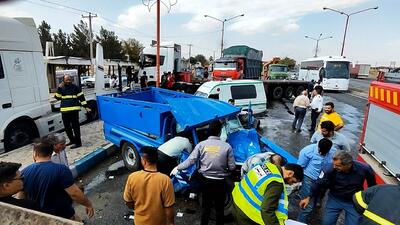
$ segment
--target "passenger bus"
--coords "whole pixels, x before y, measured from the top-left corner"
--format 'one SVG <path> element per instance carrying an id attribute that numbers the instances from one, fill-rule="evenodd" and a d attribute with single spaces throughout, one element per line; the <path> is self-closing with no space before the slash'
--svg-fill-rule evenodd
<path id="1" fill-rule="evenodd" d="M 298 80 L 311 81 L 313 80 L 317 82 L 320 81 L 322 86 L 324 90 L 328 90 L 347 91 L 349 86 L 350 70 L 350 61 L 342 56 L 328 56 L 324 57 L 318 57 L 305 60 L 301 62 Z"/>

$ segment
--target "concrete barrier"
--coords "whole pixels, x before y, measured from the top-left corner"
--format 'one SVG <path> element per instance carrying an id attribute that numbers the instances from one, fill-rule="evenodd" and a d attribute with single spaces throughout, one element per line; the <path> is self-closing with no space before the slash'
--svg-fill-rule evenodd
<path id="1" fill-rule="evenodd" d="M 27 209 L 8 204 L 0 202 L 0 225 L 12 225 L 16 224 L 21 225 L 80 225 L 84 223 L 82 223 L 58 217 L 40 212 Z"/>

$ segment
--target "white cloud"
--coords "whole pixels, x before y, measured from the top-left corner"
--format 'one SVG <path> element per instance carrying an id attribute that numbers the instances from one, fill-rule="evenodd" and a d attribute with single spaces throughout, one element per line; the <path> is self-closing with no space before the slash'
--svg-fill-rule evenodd
<path id="1" fill-rule="evenodd" d="M 268 31 L 272 33 L 292 32 L 297 31 L 300 27 L 298 22 L 302 16 L 313 13 L 320 12 L 324 6 L 340 9 L 357 5 L 368 0 L 338 0 L 334 1 L 330 0 L 268 0 L 250 0 L 246 1 L 240 0 L 182 0 L 172 7 L 170 14 L 190 14 L 190 20 L 183 24 L 184 28 L 194 32 L 202 32 L 219 29 L 222 23 L 209 18 L 204 18 L 205 14 L 220 18 L 227 18 L 244 13 L 246 15 L 231 21 L 226 24 L 227 30 L 235 31 L 244 34 L 249 34 L 262 33 Z M 133 28 L 139 28 L 148 25 L 154 25 L 154 13 L 150 14 L 145 6 L 141 5 L 137 5 L 130 8 L 118 17 L 120 24 Z M 166 11 L 165 6 L 162 10 Z"/>

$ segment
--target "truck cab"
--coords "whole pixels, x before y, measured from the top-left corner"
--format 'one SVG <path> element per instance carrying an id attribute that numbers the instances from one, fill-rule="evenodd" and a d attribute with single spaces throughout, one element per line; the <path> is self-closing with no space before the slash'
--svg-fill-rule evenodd
<path id="1" fill-rule="evenodd" d="M 216 60 L 214 64 L 213 73 L 213 79 L 216 80 L 224 80 L 228 78 L 236 80 L 237 79 L 241 79 L 243 75 L 243 70 L 244 64 L 243 59 L 233 58 L 221 58 L 217 60 Z"/>
<path id="2" fill-rule="evenodd" d="M 268 70 L 267 79 L 276 80 L 284 80 L 289 79 L 288 72 L 288 66 L 283 64 L 271 64 L 268 66 Z"/>

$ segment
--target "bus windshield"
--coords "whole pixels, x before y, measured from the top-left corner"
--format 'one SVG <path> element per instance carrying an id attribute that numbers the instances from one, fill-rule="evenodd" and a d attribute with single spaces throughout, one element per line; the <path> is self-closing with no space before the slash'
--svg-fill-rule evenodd
<path id="1" fill-rule="evenodd" d="M 234 61 L 228 62 L 230 61 L 224 61 L 218 62 L 219 61 L 215 62 L 214 66 L 214 70 L 223 68 L 227 68 L 227 69 L 229 68 L 236 69 L 236 63 Z"/>
<path id="2" fill-rule="evenodd" d="M 325 78 L 336 78 L 349 79 L 349 62 L 337 62 L 330 61 L 326 62 L 325 74 Z"/>

